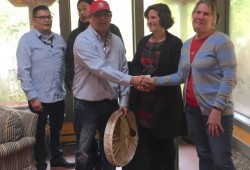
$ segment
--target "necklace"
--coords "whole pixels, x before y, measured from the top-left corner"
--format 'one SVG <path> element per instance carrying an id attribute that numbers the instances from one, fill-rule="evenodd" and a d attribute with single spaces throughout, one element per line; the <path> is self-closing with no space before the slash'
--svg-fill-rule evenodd
<path id="1" fill-rule="evenodd" d="M 107 55 L 108 47 L 109 44 L 107 38 L 104 42 L 103 40 L 103 50 L 106 55 Z"/>
<path id="2" fill-rule="evenodd" d="M 158 65 L 158 61 L 160 54 L 159 47 L 160 47 L 162 43 L 154 43 L 148 42 L 146 46 L 148 47 L 144 50 L 148 49 L 148 50 L 144 52 L 148 53 L 148 55 L 145 55 L 145 62 L 143 63 L 144 67 L 143 72 L 145 74 L 150 74 L 155 70 L 157 63 Z"/>
<path id="3" fill-rule="evenodd" d="M 107 50 L 107 44 L 108 46 L 107 39 L 104 43 L 103 47 L 105 54 Z"/>
<path id="4" fill-rule="evenodd" d="M 159 44 L 151 43 L 149 50 L 149 64 L 150 62 L 149 67 L 148 69 L 152 69 L 153 67 L 152 59 L 154 58 L 157 50 L 159 46 Z"/>

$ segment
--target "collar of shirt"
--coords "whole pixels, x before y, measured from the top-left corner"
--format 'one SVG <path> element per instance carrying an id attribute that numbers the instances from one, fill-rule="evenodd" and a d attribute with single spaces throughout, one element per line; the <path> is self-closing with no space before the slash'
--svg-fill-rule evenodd
<path id="1" fill-rule="evenodd" d="M 54 36 L 52 32 L 48 35 L 50 36 L 46 36 L 42 34 L 36 29 L 34 27 L 34 31 L 36 35 L 39 39 L 46 40 L 50 40 L 48 39 L 54 38 Z"/>
<path id="2" fill-rule="evenodd" d="M 102 41 L 101 37 L 94 29 L 90 24 L 89 27 L 90 29 L 97 38 L 102 45 L 104 53 L 106 54 L 104 55 L 107 55 L 110 49 L 112 34 L 110 30 L 108 28 L 107 33 L 107 38 L 105 42 Z"/>

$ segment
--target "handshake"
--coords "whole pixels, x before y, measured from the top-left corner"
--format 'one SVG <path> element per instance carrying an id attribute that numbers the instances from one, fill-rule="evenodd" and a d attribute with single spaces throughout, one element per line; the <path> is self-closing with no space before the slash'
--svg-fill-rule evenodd
<path id="1" fill-rule="evenodd" d="M 154 78 L 147 75 L 142 75 L 138 76 L 132 76 L 130 83 L 135 88 L 140 91 L 147 92 L 153 90 L 155 87 Z"/>

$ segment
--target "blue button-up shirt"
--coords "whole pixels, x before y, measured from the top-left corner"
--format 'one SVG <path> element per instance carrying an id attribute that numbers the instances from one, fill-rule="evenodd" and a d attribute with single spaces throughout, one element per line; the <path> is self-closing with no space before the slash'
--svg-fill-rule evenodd
<path id="1" fill-rule="evenodd" d="M 131 77 L 128 73 L 128 67 L 126 58 L 125 53 L 125 48 L 120 38 L 113 33 L 109 32 L 106 43 L 104 44 L 101 39 L 101 38 L 95 30 L 90 25 L 85 31 L 79 34 L 75 41 L 73 50 L 74 52 L 75 72 L 72 89 L 74 97 L 82 100 L 93 101 L 99 101 L 105 99 L 110 99 L 110 100 L 119 98 L 120 106 L 128 106 L 129 88 Z"/>
<path id="2" fill-rule="evenodd" d="M 17 50 L 16 52 L 18 69 L 17 72 L 17 77 L 21 82 L 21 86 L 26 95 L 28 100 L 33 98 L 38 97 L 41 102 L 46 103 L 53 103 L 65 99 L 64 78 L 64 73 L 65 69 L 64 62 L 64 58 L 66 45 L 62 37 L 56 33 L 52 33 L 49 37 L 45 38 L 42 34 L 35 29 L 33 30 L 29 32 L 24 34 L 19 41 Z"/>

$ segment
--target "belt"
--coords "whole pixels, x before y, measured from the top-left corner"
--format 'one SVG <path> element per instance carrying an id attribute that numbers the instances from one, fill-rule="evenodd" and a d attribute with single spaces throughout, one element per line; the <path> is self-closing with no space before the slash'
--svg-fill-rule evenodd
<path id="1" fill-rule="evenodd" d="M 117 104 L 118 100 L 119 99 L 112 99 L 114 100 L 106 99 L 95 101 L 91 101 L 79 99 L 74 97 L 74 99 L 80 101 L 80 102 L 84 102 L 85 104 L 85 102 L 90 103 L 97 103 L 110 102 L 116 102 Z"/>

